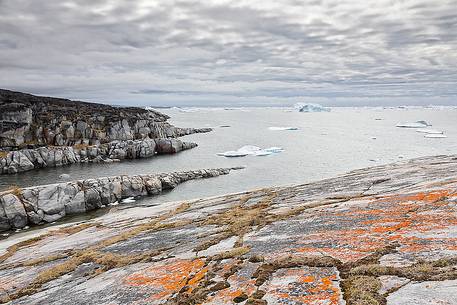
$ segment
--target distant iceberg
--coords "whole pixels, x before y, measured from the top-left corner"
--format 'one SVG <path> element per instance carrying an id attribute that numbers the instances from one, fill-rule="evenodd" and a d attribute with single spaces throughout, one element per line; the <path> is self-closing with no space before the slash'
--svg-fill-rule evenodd
<path id="1" fill-rule="evenodd" d="M 228 151 L 223 153 L 219 153 L 216 155 L 220 156 L 229 157 L 244 157 L 249 155 L 258 156 L 266 156 L 284 151 L 284 149 L 280 147 L 272 147 L 263 149 L 259 147 L 251 145 L 247 145 L 242 147 L 235 151 Z"/>
<path id="2" fill-rule="evenodd" d="M 441 131 L 432 129 L 417 129 L 416 132 L 430 134 L 442 134 L 445 132 Z"/>
<path id="3" fill-rule="evenodd" d="M 443 134 L 425 134 L 424 137 L 427 138 L 447 138 L 447 136 Z"/>
<path id="4" fill-rule="evenodd" d="M 330 108 L 326 107 L 323 106 L 319 104 L 309 103 L 297 103 L 296 105 L 295 103 L 295 108 L 298 109 L 299 112 L 330 112 L 331 110 Z"/>
<path id="5" fill-rule="evenodd" d="M 274 131 L 280 131 L 293 130 L 297 130 L 300 128 L 296 127 L 270 127 L 267 129 Z"/>
<path id="6" fill-rule="evenodd" d="M 404 128 L 425 128 L 432 125 L 428 123 L 425 121 L 421 120 L 422 121 L 411 122 L 407 122 L 399 123 L 395 126 L 397 127 Z"/>

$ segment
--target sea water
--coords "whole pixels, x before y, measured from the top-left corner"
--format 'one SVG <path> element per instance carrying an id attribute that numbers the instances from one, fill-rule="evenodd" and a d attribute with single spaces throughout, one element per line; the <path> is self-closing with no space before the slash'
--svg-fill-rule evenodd
<path id="1" fill-rule="evenodd" d="M 180 185 L 174 191 L 141 200 L 142 205 L 156 204 L 160 202 L 191 199 L 230 193 L 271 186 L 281 186 L 309 182 L 338 175 L 354 169 L 394 162 L 417 157 L 444 154 L 457 154 L 457 109 L 449 107 L 413 108 L 332 108 L 332 112 L 308 113 L 301 113 L 291 108 L 249 108 L 227 109 L 219 108 L 163 109 L 159 110 L 169 115 L 171 124 L 182 127 L 214 127 L 213 132 L 186 136 L 181 139 L 198 143 L 198 147 L 178 154 L 160 156 L 148 159 L 125 161 L 119 163 L 99 164 L 78 164 L 57 168 L 41 169 L 13 175 L 4 175 L 0 177 L 0 187 L 5 188 L 12 185 L 27 186 L 60 182 L 59 175 L 68 174 L 74 179 L 83 179 L 124 174 L 133 175 L 207 168 L 245 166 L 244 170 L 234 171 L 228 175 L 210 179 L 190 181 Z M 253 145 L 261 148 L 280 147 L 285 151 L 261 156 L 250 155 L 238 158 L 227 158 L 216 154 L 236 150 L 246 145 Z M 429 123 L 434 130 L 443 131 L 447 138 L 426 138 L 414 129 L 395 127 L 398 122 L 413 122 L 423 120 Z M 269 127 L 297 127 L 297 130 L 276 130 Z"/>

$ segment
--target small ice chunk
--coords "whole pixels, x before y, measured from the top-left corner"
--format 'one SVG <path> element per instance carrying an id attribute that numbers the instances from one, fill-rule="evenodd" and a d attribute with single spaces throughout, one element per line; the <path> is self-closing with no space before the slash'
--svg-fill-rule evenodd
<path id="1" fill-rule="evenodd" d="M 319 104 L 311 103 L 297 103 L 296 105 L 295 103 L 295 108 L 297 108 L 299 112 L 329 112 L 332 110 Z"/>
<path id="2" fill-rule="evenodd" d="M 136 201 L 134 198 L 135 197 L 129 197 L 124 199 L 120 202 L 123 203 L 132 203 Z"/>
<path id="3" fill-rule="evenodd" d="M 248 153 L 246 153 L 238 151 L 228 151 L 223 153 L 219 153 L 216 155 L 220 156 L 229 157 L 244 157 L 248 155 Z"/>
<path id="4" fill-rule="evenodd" d="M 112 203 L 107 204 L 110 206 L 115 206 L 120 204 L 118 203 L 120 202 L 116 201 Z"/>
<path id="5" fill-rule="evenodd" d="M 260 150 L 262 151 L 257 151 L 255 154 L 255 156 L 267 156 L 273 154 L 273 152 L 266 151 L 264 150 Z"/>
<path id="6" fill-rule="evenodd" d="M 270 127 L 267 129 L 274 131 L 280 131 L 293 130 L 297 130 L 300 128 L 296 127 Z"/>
<path id="7" fill-rule="evenodd" d="M 272 147 L 264 149 L 264 151 L 274 153 L 279 153 L 284 151 L 284 149 L 280 147 Z"/>
<path id="8" fill-rule="evenodd" d="M 68 180 L 72 177 L 68 174 L 61 174 L 60 176 L 59 174 L 59 178 L 63 180 Z"/>
<path id="9" fill-rule="evenodd" d="M 397 127 L 404 128 L 425 128 L 431 125 L 426 122 L 427 121 L 419 120 L 421 121 L 411 122 L 405 122 L 399 123 L 395 126 Z"/>
<path id="10" fill-rule="evenodd" d="M 249 155 L 254 155 L 255 153 L 256 152 L 261 150 L 261 148 L 256 146 L 250 145 L 246 145 L 237 150 L 237 152 L 242 153 Z"/>
<path id="11" fill-rule="evenodd" d="M 284 151 L 281 147 L 272 147 L 264 149 L 261 148 L 256 146 L 250 145 L 246 145 L 235 151 L 228 151 L 223 153 L 219 153 L 217 154 L 218 156 L 231 157 L 244 157 L 248 155 L 259 156 L 266 156 L 274 153 L 278 153 Z"/>
<path id="12" fill-rule="evenodd" d="M 430 134 L 443 134 L 443 131 L 436 130 L 430 129 L 417 129 L 416 132 Z"/>
<path id="13" fill-rule="evenodd" d="M 427 138 L 447 138 L 447 136 L 443 134 L 425 134 L 424 137 Z"/>

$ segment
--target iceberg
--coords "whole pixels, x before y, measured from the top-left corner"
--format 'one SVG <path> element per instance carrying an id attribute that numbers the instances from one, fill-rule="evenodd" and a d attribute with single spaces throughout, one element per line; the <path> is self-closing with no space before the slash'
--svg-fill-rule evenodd
<path id="1" fill-rule="evenodd" d="M 444 132 L 442 131 L 430 129 L 417 129 L 416 132 L 430 134 L 443 134 Z"/>
<path id="2" fill-rule="evenodd" d="M 244 157 L 249 155 L 258 156 L 266 156 L 284 151 L 284 149 L 280 147 L 272 147 L 263 149 L 259 147 L 251 145 L 246 145 L 235 151 L 228 151 L 223 153 L 219 153 L 216 155 L 220 156 L 229 157 Z"/>
<path id="3" fill-rule="evenodd" d="M 296 127 L 270 127 L 267 129 L 274 131 L 278 131 L 293 130 L 297 130 L 300 128 Z"/>
<path id="4" fill-rule="evenodd" d="M 404 128 L 425 128 L 432 125 L 428 123 L 425 121 L 421 120 L 422 121 L 411 122 L 407 122 L 399 123 L 395 126 L 397 127 Z"/>
<path id="5" fill-rule="evenodd" d="M 244 157 L 248 155 L 249 154 L 237 151 L 228 151 L 223 153 L 219 153 L 216 155 L 220 156 L 229 157 Z"/>
<path id="6" fill-rule="evenodd" d="M 251 145 L 247 145 L 242 147 L 237 150 L 238 152 L 247 154 L 248 155 L 253 155 L 257 152 L 263 149 L 260 149 L 262 148 L 255 146 Z"/>
<path id="7" fill-rule="evenodd" d="M 264 151 L 274 153 L 279 153 L 284 151 L 284 149 L 280 147 L 272 147 L 264 149 Z"/>
<path id="8" fill-rule="evenodd" d="M 447 136 L 443 134 L 425 134 L 424 137 L 427 138 L 447 138 Z"/>
<path id="9" fill-rule="evenodd" d="M 296 105 L 295 103 L 295 108 L 297 108 L 299 112 L 330 112 L 331 110 L 330 108 L 326 107 L 323 106 L 319 104 L 309 103 L 297 103 Z"/>
<path id="10" fill-rule="evenodd" d="M 257 151 L 255 154 L 255 156 L 267 156 L 273 154 L 273 152 L 271 152 L 264 150 L 260 150 L 262 151 Z"/>

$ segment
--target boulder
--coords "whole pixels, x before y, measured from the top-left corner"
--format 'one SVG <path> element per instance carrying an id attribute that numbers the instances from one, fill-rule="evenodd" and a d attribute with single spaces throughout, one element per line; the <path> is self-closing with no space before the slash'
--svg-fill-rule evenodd
<path id="1" fill-rule="evenodd" d="M 1 203 L 3 207 L 4 214 L 8 220 L 12 228 L 22 228 L 26 226 L 28 222 L 27 218 L 27 214 L 23 205 L 20 199 L 16 195 L 12 194 L 6 194 L 1 197 Z"/>

